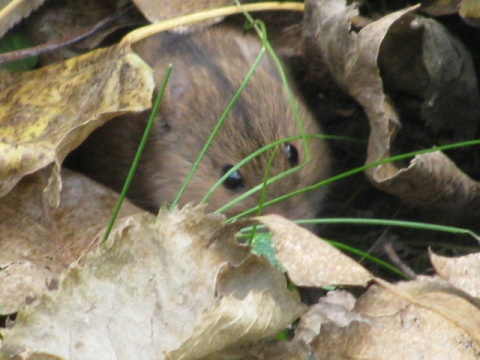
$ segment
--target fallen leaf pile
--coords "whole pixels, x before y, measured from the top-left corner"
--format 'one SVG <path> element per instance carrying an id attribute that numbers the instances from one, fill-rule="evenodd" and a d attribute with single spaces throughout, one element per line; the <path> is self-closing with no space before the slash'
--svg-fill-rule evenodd
<path id="1" fill-rule="evenodd" d="M 107 242 L 100 244 L 117 198 L 117 194 L 61 166 L 65 159 L 91 132 L 119 114 L 149 110 L 154 89 L 151 69 L 130 47 L 143 34 L 141 30 L 112 46 L 95 50 L 61 61 L 69 52 L 58 53 L 37 70 L 19 73 L 0 72 L 0 314 L 6 323 L 0 330 L 0 359 L 326 359 L 377 358 L 400 359 L 477 359 L 480 353 L 480 253 L 451 258 L 429 253 L 435 274 L 393 284 L 374 276 L 364 267 L 306 229 L 274 214 L 227 224 L 221 215 L 205 214 L 203 207 L 190 205 L 169 213 L 163 208 L 156 217 L 126 202 Z M 408 204 L 450 216 L 448 222 L 480 218 L 480 186 L 441 151 L 416 155 L 406 166 L 386 160 L 396 154 L 394 140 L 411 119 L 401 116 L 395 94 L 409 94 L 416 99 L 421 124 L 436 133 L 449 132 L 453 141 L 474 139 L 479 129 L 480 99 L 472 56 L 468 49 L 435 19 L 423 16 L 417 5 L 373 19 L 360 19 L 358 9 L 342 0 L 306 0 L 302 38 L 281 51 L 294 57 L 302 47 L 311 67 L 326 69 L 337 86 L 359 103 L 368 118 L 371 130 L 368 147 L 366 176 L 377 188 L 395 195 Z M 133 2 L 147 19 L 152 22 L 231 4 L 227 1 L 201 1 L 193 7 L 190 1 L 178 1 L 174 5 L 139 0 Z M 284 272 L 239 240 L 239 230 L 256 222 L 272 231 L 271 241 Z M 479 12 L 471 0 L 432 2 L 422 9 L 433 15 L 458 13 L 468 24 L 478 25 Z M 39 1 L 0 4 L 0 35 L 43 3 Z M 313 305 L 305 305 L 291 285 L 314 290 L 336 285 Z M 204 27 L 224 19 L 217 15 L 198 26 Z M 291 336 L 282 342 L 275 337 L 287 328 Z M 286 32 L 288 38 L 301 35 L 297 28 Z M 195 31 L 198 27 L 184 26 L 181 30 Z"/>

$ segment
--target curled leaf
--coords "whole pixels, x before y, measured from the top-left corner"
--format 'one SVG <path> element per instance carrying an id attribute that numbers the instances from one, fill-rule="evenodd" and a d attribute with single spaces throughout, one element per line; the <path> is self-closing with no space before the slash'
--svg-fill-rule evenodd
<path id="1" fill-rule="evenodd" d="M 438 255 L 430 251 L 430 258 L 438 276 L 452 285 L 460 289 L 477 298 L 480 298 L 480 270 L 479 253 L 475 253 L 460 257 L 450 258 Z"/>

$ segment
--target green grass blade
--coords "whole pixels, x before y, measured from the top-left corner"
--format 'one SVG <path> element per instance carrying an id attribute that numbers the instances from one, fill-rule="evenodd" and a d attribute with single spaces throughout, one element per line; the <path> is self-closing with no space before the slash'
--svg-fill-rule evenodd
<path id="1" fill-rule="evenodd" d="M 139 146 L 136 153 L 120 195 L 115 207 L 111 218 L 104 236 L 100 244 L 103 245 L 109 236 L 118 215 L 131 183 L 147 141 L 159 110 L 172 70 L 172 66 L 170 63 L 165 72 L 164 79 L 160 88 L 160 90 L 155 102 L 148 122 Z"/>
<path id="2" fill-rule="evenodd" d="M 418 222 L 398 220 L 378 219 L 369 219 L 347 218 L 328 218 L 324 219 L 319 219 L 297 220 L 296 223 L 301 224 L 344 224 L 367 225 L 375 225 L 397 227 L 413 228 L 417 229 L 435 231 L 456 234 L 462 234 L 471 236 L 479 242 L 480 242 L 480 235 L 468 229 L 450 226 L 441 225 Z"/>
<path id="3" fill-rule="evenodd" d="M 389 263 L 370 254 L 340 242 L 332 240 L 324 240 L 337 248 L 354 254 L 378 264 L 379 265 L 404 278 L 411 281 L 412 277 L 402 271 Z"/>
<path id="4" fill-rule="evenodd" d="M 267 184 L 274 159 L 278 151 L 278 146 L 276 146 L 270 157 L 266 167 L 266 169 L 263 181 L 263 185 L 261 191 L 260 199 L 259 203 L 260 205 L 257 212 L 257 216 L 261 216 L 263 209 L 262 205 L 265 201 L 266 196 L 267 192 L 267 188 L 268 184 Z M 252 230 L 250 238 L 248 242 L 250 244 L 252 244 L 255 236 L 256 234 L 256 230 L 258 225 L 256 222 L 253 226 L 253 230 Z"/>

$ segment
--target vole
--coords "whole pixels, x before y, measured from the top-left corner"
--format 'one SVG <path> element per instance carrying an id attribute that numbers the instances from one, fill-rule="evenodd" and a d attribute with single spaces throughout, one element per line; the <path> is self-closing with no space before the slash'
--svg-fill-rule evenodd
<path id="1" fill-rule="evenodd" d="M 142 41 L 134 46 L 134 50 L 153 68 L 156 86 L 160 86 L 168 64 L 173 64 L 173 69 L 162 106 L 128 194 L 131 200 L 147 210 L 156 211 L 164 203 L 171 203 L 214 127 L 249 70 L 261 48 L 261 42 L 253 35 L 245 35 L 239 31 L 220 27 L 193 34 L 159 34 Z M 216 136 L 181 199 L 180 205 L 199 201 L 227 170 L 261 147 L 284 138 L 301 134 L 277 68 L 269 55 L 265 56 Z M 81 147 L 79 163 L 84 173 L 118 191 L 121 190 L 147 122 L 149 113 L 122 115 L 94 132 Z M 266 195 L 268 200 L 314 184 L 328 177 L 330 160 L 327 146 L 323 140 L 308 140 L 313 160 L 300 170 L 268 186 Z M 216 210 L 263 181 L 272 149 L 248 163 L 230 176 L 208 201 L 210 211 Z M 320 189 L 287 200 L 273 206 L 265 208 L 265 212 L 275 212 L 292 219 L 315 217 L 324 191 Z M 268 174 L 272 177 L 305 161 L 306 154 L 303 142 L 299 140 L 279 145 Z M 320 134 L 322 130 L 299 98 L 294 96 L 307 134 Z M 224 211 L 227 216 L 235 215 L 258 205 L 260 196 L 259 192 Z"/>

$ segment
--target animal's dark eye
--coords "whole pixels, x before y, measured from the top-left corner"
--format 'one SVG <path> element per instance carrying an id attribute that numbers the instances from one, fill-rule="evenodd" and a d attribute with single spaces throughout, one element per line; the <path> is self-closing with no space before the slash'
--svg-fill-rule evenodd
<path id="1" fill-rule="evenodd" d="M 224 180 L 223 184 L 227 189 L 232 190 L 236 190 L 243 189 L 244 185 L 244 181 L 243 176 L 239 170 L 236 170 L 231 174 Z M 223 169 L 223 175 L 233 167 L 233 165 L 226 165 Z"/>
<path id="2" fill-rule="evenodd" d="M 297 148 L 293 145 L 289 143 L 286 143 L 285 146 L 285 153 L 292 167 L 298 165 L 299 157 Z"/>

